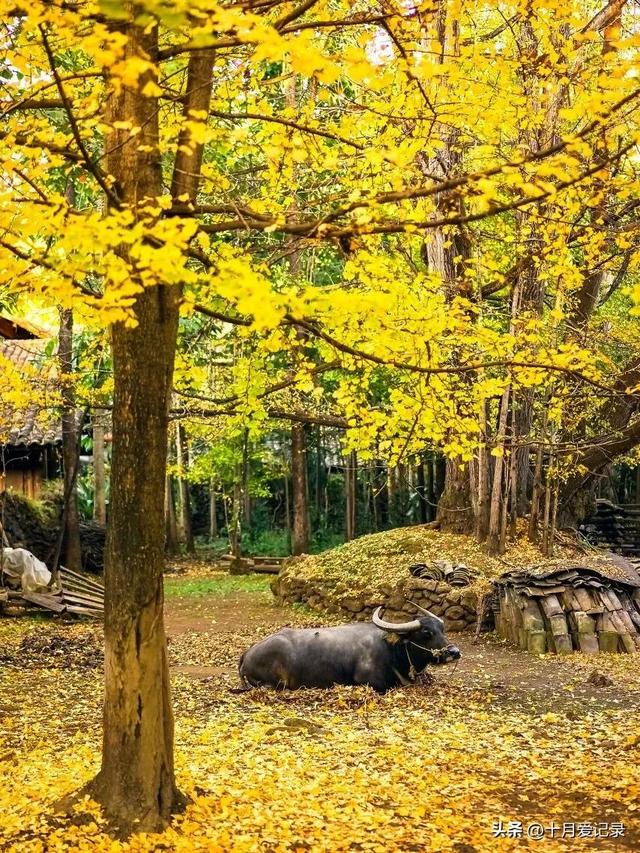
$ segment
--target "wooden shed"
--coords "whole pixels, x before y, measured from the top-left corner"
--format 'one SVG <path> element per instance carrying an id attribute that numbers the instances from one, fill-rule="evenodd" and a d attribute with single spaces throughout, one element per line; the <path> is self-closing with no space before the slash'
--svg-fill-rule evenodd
<path id="1" fill-rule="evenodd" d="M 44 480 L 59 476 L 62 435 L 59 411 L 56 407 L 56 378 L 46 361 L 47 339 L 42 332 L 27 322 L 0 314 L 0 491 L 11 490 L 31 498 L 39 498 Z M 20 405 L 11 400 L 11 392 L 19 385 L 27 385 L 29 402 L 25 405 Z"/>
<path id="2" fill-rule="evenodd" d="M 529 652 L 540 654 L 547 652 L 563 654 L 579 651 L 589 654 L 604 652 L 622 652 L 633 653 L 640 650 L 640 574 L 632 562 L 617 555 L 612 555 L 599 566 L 574 565 L 545 571 L 512 571 L 505 574 L 497 581 L 499 608 L 496 618 L 496 626 L 500 634 Z"/>

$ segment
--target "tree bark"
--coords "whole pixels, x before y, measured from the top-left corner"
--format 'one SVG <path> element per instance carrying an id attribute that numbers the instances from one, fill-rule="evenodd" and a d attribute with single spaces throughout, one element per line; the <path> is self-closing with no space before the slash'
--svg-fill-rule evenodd
<path id="1" fill-rule="evenodd" d="M 236 478 L 233 488 L 231 523 L 229 534 L 230 546 L 230 550 L 235 559 L 236 566 L 238 566 L 240 560 L 242 548 L 241 534 L 242 532 L 241 524 L 242 510 L 242 474 L 239 465 L 236 469 Z"/>
<path id="2" fill-rule="evenodd" d="M 595 508 L 595 488 L 600 473 L 618 456 L 628 452 L 640 443 L 640 418 L 637 418 L 612 437 L 601 441 L 595 439 L 592 446 L 576 455 L 574 460 L 576 473 L 561 485 L 558 498 L 558 525 L 561 527 L 574 526 Z"/>
<path id="3" fill-rule="evenodd" d="M 493 554 L 498 554 L 504 552 L 504 541 L 501 533 L 502 521 L 502 502 L 508 498 L 504 493 L 503 471 L 505 464 L 504 455 L 506 451 L 506 431 L 510 405 L 511 386 L 507 386 L 501 398 L 498 425 L 496 439 L 496 448 L 501 452 L 495 459 L 489 516 L 489 526 L 487 539 L 489 552 Z"/>
<path id="4" fill-rule="evenodd" d="M 356 537 L 357 533 L 357 456 L 354 450 L 349 455 L 345 471 L 345 494 L 346 500 L 345 537 L 348 542 Z"/>
<path id="5" fill-rule="evenodd" d="M 145 291 L 135 304 L 139 325 L 134 330 L 118 326 L 113 329 L 114 403 L 112 480 L 113 497 L 107 537 L 105 579 L 105 689 L 103 757 L 101 770 L 91 787 L 91 794 L 122 827 L 151 831 L 163 828 L 179 800 L 173 769 L 173 726 L 163 614 L 164 500 L 167 417 L 177 322 L 177 302 L 169 287 Z"/>
<path id="6" fill-rule="evenodd" d="M 586 270 L 582 282 L 575 296 L 575 305 L 573 314 L 570 318 L 569 327 L 580 332 L 586 332 L 588 323 L 598 305 L 601 289 L 606 277 L 604 266 L 593 270 Z M 615 54 L 621 34 L 621 18 L 626 0 L 614 0 L 608 4 L 608 14 L 596 16 L 590 23 L 589 28 L 600 32 L 602 39 L 602 53 L 605 57 L 609 54 Z M 600 191 L 600 202 L 590 211 L 592 223 L 600 223 L 605 219 L 611 195 L 606 178 L 597 178 L 596 186 Z M 600 143 L 594 149 L 593 155 L 596 160 L 600 159 L 603 164 L 603 170 L 608 178 L 612 167 L 607 161 L 607 154 L 610 142 L 604 129 L 601 130 Z"/>
<path id="7" fill-rule="evenodd" d="M 304 424 L 295 423 L 291 429 L 291 459 L 292 481 L 293 522 L 292 531 L 292 554 L 297 555 L 309 552 L 309 519 L 307 473 L 306 444 L 306 433 Z"/>
<path id="8" fill-rule="evenodd" d="M 395 466 L 388 466 L 386 480 L 387 504 L 387 523 L 389 527 L 393 528 L 398 526 L 397 515 L 397 487 L 396 470 Z"/>
<path id="9" fill-rule="evenodd" d="M 373 531 L 377 533 L 380 528 L 380 517 L 381 513 L 379 504 L 382 487 L 378 487 L 376 476 L 377 474 L 377 464 L 375 461 L 371 470 L 370 481 L 371 496 Z"/>
<path id="10" fill-rule="evenodd" d="M 173 478 L 167 475 L 165 478 L 165 549 L 168 554 L 177 554 L 179 550 L 179 540 L 173 488 Z"/>
<path id="11" fill-rule="evenodd" d="M 189 484 L 185 474 L 189 467 L 188 440 L 183 427 L 179 422 L 176 432 L 176 445 L 178 460 L 180 467 L 180 474 L 178 479 L 180 499 L 180 526 L 184 541 L 186 552 L 191 555 L 195 553 L 195 549 L 192 526 L 192 515 Z"/>
<path id="12" fill-rule="evenodd" d="M 480 417 L 480 445 L 478 451 L 477 478 L 477 502 L 475 534 L 478 542 L 484 542 L 488 536 L 489 528 L 490 504 L 491 472 L 492 458 L 488 451 L 490 439 L 489 412 L 489 401 L 484 401 Z"/>
<path id="13" fill-rule="evenodd" d="M 426 490 L 425 471 L 424 459 L 418 458 L 416 465 L 416 487 L 419 499 L 418 503 L 419 517 L 420 524 L 429 522 L 428 511 L 428 506 Z"/>
<path id="14" fill-rule="evenodd" d="M 316 443 L 315 466 L 314 497 L 313 503 L 314 505 L 314 512 L 313 516 L 316 529 L 322 529 L 326 522 L 323 518 L 321 506 L 323 473 L 324 466 L 322 436 L 322 427 L 318 425 L 316 428 Z"/>
<path id="15" fill-rule="evenodd" d="M 428 229 L 422 249 L 422 256 L 428 270 L 439 274 L 448 301 L 460 295 L 471 300 L 474 296 L 465 263 L 470 257 L 472 248 L 469 231 L 462 225 L 445 232 L 440 228 Z M 471 475 L 470 466 L 455 459 L 438 462 L 437 475 L 444 473 L 444 482 L 440 490 L 436 518 L 442 528 L 453 533 L 473 533 L 475 528 L 475 518 L 471 487 Z M 437 157 L 423 158 L 425 175 L 437 175 L 443 179 L 451 178 L 459 172 L 462 156 L 459 146 L 459 130 L 447 130 L 443 125 L 442 134 L 442 144 Z M 452 15 L 447 3 L 438 3 L 432 21 L 434 28 L 434 37 L 439 44 L 442 63 L 446 54 L 459 54 L 459 22 Z M 461 196 L 456 202 L 460 215 L 464 214 L 464 202 Z M 442 215 L 445 211 L 437 209 L 432 216 Z"/>
<path id="16" fill-rule="evenodd" d="M 292 541 L 291 518 L 290 496 L 289 479 L 288 473 L 283 477 L 284 503 L 284 514 L 285 530 L 287 534 L 290 549 L 292 550 Z"/>
<path id="17" fill-rule="evenodd" d="M 75 390 L 73 384 L 73 315 L 71 309 L 61 309 L 60 316 L 58 358 L 61 378 L 62 400 L 62 449 L 64 482 L 63 525 L 64 523 L 63 546 L 64 563 L 69 569 L 80 570 L 82 563 L 82 558 L 80 537 L 77 480 L 79 464 L 79 450 L 75 398 Z"/>
<path id="18" fill-rule="evenodd" d="M 93 430 L 93 453 L 94 487 L 93 517 L 96 522 L 102 525 L 106 525 L 106 480 L 105 457 L 105 441 L 104 410 L 96 409 L 94 417 Z"/>
<path id="19" fill-rule="evenodd" d="M 427 512 L 427 522 L 429 523 L 435 520 L 437 511 L 437 506 L 439 495 L 437 492 L 436 474 L 435 470 L 436 466 L 436 458 L 435 453 L 430 452 L 425 463 L 426 473 L 426 490 Z"/>
<path id="20" fill-rule="evenodd" d="M 89 786 L 90 795 L 99 802 L 121 831 L 157 831 L 166 825 L 172 812 L 184 802 L 175 783 L 173 755 L 173 722 L 163 614 L 164 508 L 168 415 L 178 324 L 179 287 L 159 285 L 145 288 L 135 302 L 136 327 L 115 324 L 112 335 L 114 380 L 112 498 L 106 548 L 105 583 L 105 688 L 103 749 L 101 770 Z M 136 88 L 117 85 L 110 90 L 104 123 L 112 129 L 106 140 L 106 168 L 115 180 L 112 189 L 136 217 L 143 216 L 140 209 L 164 192 L 158 143 L 158 97 L 141 93 L 155 75 L 145 71 Z M 157 28 L 133 23 L 136 8 L 126 5 L 131 19 L 117 26 L 126 34 L 125 59 L 150 56 L 153 61 L 157 52 Z M 130 137 L 128 126 L 141 128 L 137 136 Z M 130 261 L 133 279 L 136 274 L 134 263 Z"/>
<path id="21" fill-rule="evenodd" d="M 444 489 L 438 501 L 437 514 L 437 519 L 443 530 L 454 533 L 472 534 L 475 530 L 475 518 L 472 504 L 469 471 L 467 464 L 461 464 L 456 460 L 446 459 Z"/>
<path id="22" fill-rule="evenodd" d="M 212 540 L 218 538 L 217 507 L 217 499 L 216 495 L 215 484 L 213 480 L 211 480 L 209 488 L 209 538 Z"/>

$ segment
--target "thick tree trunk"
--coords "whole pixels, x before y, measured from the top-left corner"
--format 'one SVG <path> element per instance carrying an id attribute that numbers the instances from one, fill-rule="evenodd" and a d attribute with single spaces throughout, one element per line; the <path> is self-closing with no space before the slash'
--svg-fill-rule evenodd
<path id="1" fill-rule="evenodd" d="M 558 525 L 575 528 L 579 522 L 594 511 L 598 476 L 617 455 L 625 453 L 640 442 L 640 422 L 633 423 L 630 419 L 637 410 L 637 399 L 631 396 L 622 395 L 611 399 L 604 413 L 611 431 L 620 431 L 615 439 L 601 444 L 595 439 L 593 449 L 585 451 L 576 458 L 576 473 L 560 486 L 556 495 Z M 574 311 L 567 326 L 575 334 L 585 338 L 589 335 L 589 322 L 598 304 L 601 288 L 605 278 L 605 267 L 584 271 L 583 282 L 574 298 Z M 621 33 L 621 15 L 626 4 L 625 0 L 611 0 L 600 13 L 593 18 L 589 26 L 592 32 L 599 32 L 602 38 L 602 55 L 614 58 Z M 591 220 L 600 224 L 607 216 L 610 203 L 606 177 L 601 177 L 599 181 L 600 196 L 598 204 L 591 210 Z M 618 378 L 616 383 L 617 389 L 624 392 L 627 388 L 635 386 L 640 380 L 640 362 L 634 360 Z M 603 129 L 600 142 L 594 151 L 594 157 L 603 159 L 603 172 L 609 176 L 612 166 L 606 162 L 608 143 Z M 605 254 L 610 250 L 606 243 L 601 251 Z M 579 465 L 584 471 L 577 471 Z"/>
<path id="2" fill-rule="evenodd" d="M 249 492 L 247 478 L 245 478 L 243 489 L 243 516 L 246 530 L 250 532 L 252 525 L 252 520 L 253 504 L 251 496 Z"/>
<path id="3" fill-rule="evenodd" d="M 171 384 L 177 322 L 176 294 L 164 287 L 146 291 L 135 304 L 139 325 L 134 330 L 118 326 L 113 331 L 114 393 L 112 488 L 113 497 L 107 536 L 105 579 L 105 685 L 103 765 L 90 791 L 121 827 L 152 831 L 164 826 L 179 800 L 174 778 L 173 757 L 173 727 L 163 614 L 164 498 L 168 400 Z"/>
<path id="4" fill-rule="evenodd" d="M 292 554 L 297 555 L 309 552 L 309 518 L 305 424 L 294 423 L 291 429 L 291 457 L 293 512 L 292 541 Z"/>
<path id="5" fill-rule="evenodd" d="M 62 309 L 60 313 L 58 359 L 61 377 L 62 397 L 62 448 L 64 483 L 63 523 L 64 527 L 62 552 L 64 556 L 64 563 L 68 568 L 76 570 L 81 568 L 82 560 L 79 521 L 77 481 L 79 463 L 79 450 L 74 387 L 73 382 L 73 315 L 71 309 Z"/>
<path id="6" fill-rule="evenodd" d="M 105 583 L 105 687 L 102 768 L 88 788 L 93 798 L 100 802 L 120 830 L 156 831 L 165 826 L 172 812 L 183 802 L 175 783 L 173 757 L 173 723 L 163 613 L 164 507 L 168 414 L 177 334 L 179 289 L 159 285 L 145 288 L 134 305 L 137 324 L 133 329 L 118 323 L 113 329 L 112 344 L 114 375 L 112 498 L 106 548 Z M 162 194 L 163 188 L 158 142 L 158 98 L 141 94 L 154 75 L 145 72 L 136 87 L 118 86 L 110 91 L 105 120 L 113 129 L 106 139 L 106 168 L 115 180 L 112 188 L 137 217 L 141 208 Z M 127 36 L 124 59 L 157 55 L 157 29 L 128 21 L 120 25 Z M 129 126 L 140 128 L 138 135 L 130 137 Z M 134 7 L 126 7 L 133 17 Z"/>
<path id="7" fill-rule="evenodd" d="M 597 485 L 601 474 L 616 457 L 628 452 L 640 444 L 640 417 L 619 431 L 615 437 L 599 441 L 595 439 L 591 447 L 576 455 L 574 460 L 576 473 L 563 483 L 559 491 L 557 523 L 559 527 L 576 527 L 578 523 L 594 510 Z"/>
<path id="8" fill-rule="evenodd" d="M 446 473 L 443 491 L 438 502 L 437 518 L 442 529 L 454 533 L 461 533 L 472 534 L 475 530 L 475 519 L 473 509 L 468 465 L 462 464 L 455 460 L 446 460 Z"/>

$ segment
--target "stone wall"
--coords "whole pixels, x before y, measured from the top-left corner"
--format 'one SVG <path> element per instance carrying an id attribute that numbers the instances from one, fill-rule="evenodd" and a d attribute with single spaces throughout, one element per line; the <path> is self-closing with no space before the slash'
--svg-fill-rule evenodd
<path id="1" fill-rule="evenodd" d="M 469 587 L 452 587 L 447 582 L 417 578 L 410 576 L 394 585 L 382 585 L 380 590 L 341 594 L 320 579 L 296 577 L 287 565 L 271 585 L 273 593 L 281 603 L 304 603 L 312 608 L 340 615 L 353 620 L 369 620 L 376 607 L 385 606 L 384 618 L 390 621 L 406 621 L 408 617 L 416 617 L 417 612 L 410 602 L 415 602 L 444 619 L 446 632 L 452 632 L 475 629 L 477 621 L 477 594 Z"/>

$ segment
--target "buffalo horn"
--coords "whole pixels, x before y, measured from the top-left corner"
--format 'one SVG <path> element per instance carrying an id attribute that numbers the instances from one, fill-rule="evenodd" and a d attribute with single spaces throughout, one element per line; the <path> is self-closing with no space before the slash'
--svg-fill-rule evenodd
<path id="1" fill-rule="evenodd" d="M 392 631 L 398 633 L 410 632 L 421 628 L 421 624 L 418 619 L 403 623 L 393 623 L 382 620 L 379 615 L 382 608 L 378 606 L 372 616 L 372 622 L 378 627 L 386 631 Z"/>
<path id="2" fill-rule="evenodd" d="M 437 620 L 440 624 L 444 625 L 443 620 L 435 614 L 413 601 L 408 600 L 415 608 L 421 611 L 425 614 Z"/>

